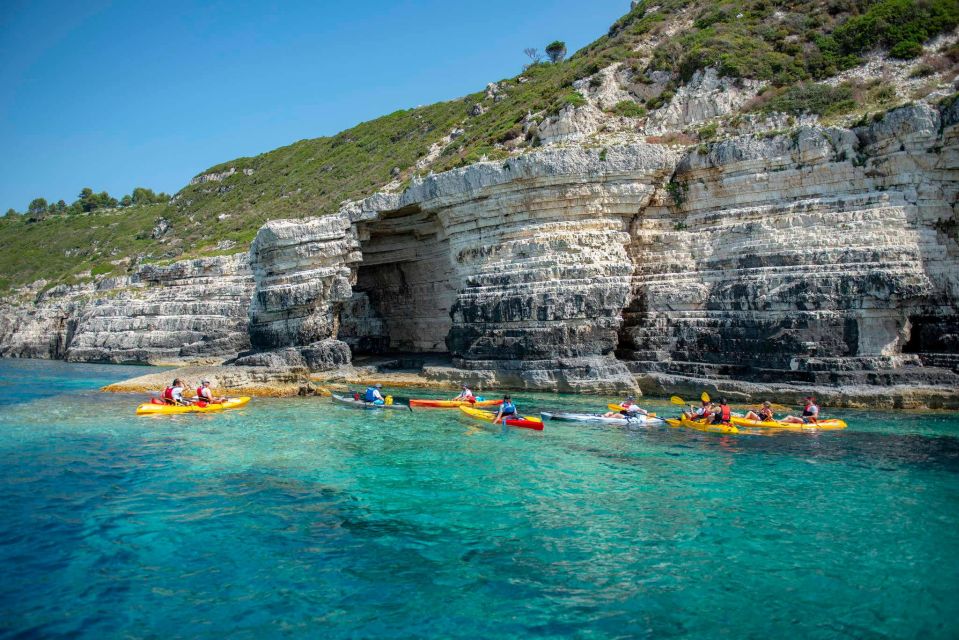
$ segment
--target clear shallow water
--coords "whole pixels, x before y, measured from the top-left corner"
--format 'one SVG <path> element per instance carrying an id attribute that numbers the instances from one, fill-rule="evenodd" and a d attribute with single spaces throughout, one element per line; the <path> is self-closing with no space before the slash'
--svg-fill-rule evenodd
<path id="1" fill-rule="evenodd" d="M 768 437 L 720 436 L 669 429 L 633 430 L 548 422 L 544 433 L 480 425 L 454 411 L 364 412 L 333 406 L 326 399 L 254 400 L 247 409 L 222 414 L 136 418 L 138 397 L 84 392 L 144 369 L 0 360 L 0 595 L 0 637 L 424 637 L 755 637 L 956 637 L 959 624 L 959 419 L 953 416 L 838 412 L 853 425 L 848 431 Z M 567 407 L 600 408 L 594 398 L 518 395 L 520 409 Z"/>

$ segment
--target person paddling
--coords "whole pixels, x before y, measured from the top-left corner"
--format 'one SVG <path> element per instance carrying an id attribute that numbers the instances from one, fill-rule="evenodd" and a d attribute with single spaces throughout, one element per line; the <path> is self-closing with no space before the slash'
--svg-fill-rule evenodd
<path id="1" fill-rule="evenodd" d="M 758 413 L 751 410 L 746 413 L 745 419 L 763 422 L 770 422 L 774 421 L 774 413 L 771 407 L 771 403 L 768 401 L 764 401 L 761 408 L 759 409 Z"/>
<path id="2" fill-rule="evenodd" d="M 178 405 L 188 405 L 193 404 L 188 400 L 183 398 L 184 384 L 179 378 L 175 378 L 171 386 L 166 387 L 162 393 L 162 398 L 167 404 Z"/>
<path id="3" fill-rule="evenodd" d="M 201 381 L 201 386 L 197 388 L 196 392 L 198 400 L 212 404 L 221 404 L 228 399 L 224 397 L 215 397 L 212 392 L 210 380 L 206 379 Z"/>
<path id="4" fill-rule="evenodd" d="M 713 413 L 713 404 L 708 400 L 702 400 L 701 406 L 697 409 L 690 405 L 688 410 L 683 412 L 683 415 L 690 420 L 703 420 Z"/>
<path id="5" fill-rule="evenodd" d="M 783 422 L 794 424 L 815 424 L 818 422 L 820 409 L 815 403 L 815 398 L 811 396 L 804 398 L 804 408 L 801 416 L 794 416 L 790 415 L 784 418 Z"/>
<path id="6" fill-rule="evenodd" d="M 634 417 L 638 415 L 648 415 L 648 411 L 640 407 L 635 402 L 635 396 L 629 395 L 624 401 L 619 404 L 620 409 L 617 411 L 611 411 L 604 414 L 603 417 L 608 418 L 621 416 L 630 417 Z"/>
<path id="7" fill-rule="evenodd" d="M 730 424 L 731 416 L 731 410 L 727 403 L 725 398 L 721 397 L 718 401 L 718 405 L 713 408 L 713 412 L 710 419 L 710 424 L 721 424 L 726 425 Z"/>
<path id="8" fill-rule="evenodd" d="M 471 403 L 471 404 L 476 402 L 475 396 L 469 387 L 465 384 L 463 384 L 461 393 L 454 398 L 453 397 L 453 401 L 465 401 Z"/>
<path id="9" fill-rule="evenodd" d="M 381 405 L 385 404 L 385 400 L 381 393 L 382 385 L 378 383 L 372 386 L 368 386 L 364 394 L 363 400 L 366 402 Z"/>
<path id="10" fill-rule="evenodd" d="M 504 424 L 506 419 L 518 419 L 519 417 L 516 406 L 511 402 L 511 396 L 507 394 L 508 395 L 504 395 L 502 403 L 496 416 L 493 421 L 494 425 L 503 420 Z"/>

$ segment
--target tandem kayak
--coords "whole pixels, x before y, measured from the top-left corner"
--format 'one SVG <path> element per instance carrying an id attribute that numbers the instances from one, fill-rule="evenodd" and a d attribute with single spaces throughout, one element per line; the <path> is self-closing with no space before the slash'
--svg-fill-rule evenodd
<path id="1" fill-rule="evenodd" d="M 505 423 L 509 426 L 538 430 L 543 430 L 544 425 L 541 419 L 530 417 L 517 419 L 505 419 Z M 493 422 L 497 414 L 493 412 L 476 409 L 464 406 L 459 406 L 460 410 L 470 416 L 488 422 Z"/>
<path id="2" fill-rule="evenodd" d="M 332 402 L 359 409 L 367 409 L 376 410 L 380 409 L 387 410 L 412 410 L 409 405 L 401 404 L 377 404 L 368 402 L 361 400 L 356 400 L 350 397 L 342 396 L 335 394 L 331 394 Z"/>
<path id="3" fill-rule="evenodd" d="M 802 424 L 790 423 L 779 421 L 764 421 L 748 420 L 742 417 L 732 416 L 730 421 L 737 426 L 755 429 L 784 430 L 802 431 L 825 430 L 840 430 L 848 427 L 845 421 L 838 419 L 821 420 L 814 424 Z"/>
<path id="4" fill-rule="evenodd" d="M 708 424 L 702 421 L 695 421 L 684 417 L 680 419 L 667 419 L 666 422 L 670 427 L 682 427 L 698 431 L 710 433 L 739 433 L 740 431 L 735 425 L 712 424 Z"/>
<path id="5" fill-rule="evenodd" d="M 560 421 L 569 421 L 599 423 L 623 426 L 634 426 L 661 425 L 666 422 L 661 418 L 651 417 L 644 415 L 629 416 L 605 417 L 600 414 L 587 414 L 568 412 L 540 412 L 543 418 Z"/>
<path id="6" fill-rule="evenodd" d="M 173 405 L 167 404 L 145 403 L 138 406 L 136 410 L 136 415 L 158 415 L 214 412 L 242 407 L 250 401 L 251 397 L 237 397 L 235 398 L 228 398 L 226 402 L 220 403 L 207 403 L 203 405 L 196 404 L 192 405 Z"/>
<path id="7" fill-rule="evenodd" d="M 416 399 L 412 399 L 408 402 L 411 407 L 433 408 L 456 408 L 461 406 L 474 407 L 479 407 L 498 406 L 502 404 L 502 400 L 479 400 L 472 402 L 461 400 Z"/>

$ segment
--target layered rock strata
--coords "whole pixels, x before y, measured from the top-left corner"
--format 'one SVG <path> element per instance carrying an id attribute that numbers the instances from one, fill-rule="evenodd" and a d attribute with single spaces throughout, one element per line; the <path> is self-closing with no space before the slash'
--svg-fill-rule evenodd
<path id="1" fill-rule="evenodd" d="M 344 207 L 337 216 L 305 222 L 269 223 L 253 246 L 259 289 L 252 313 L 254 344 L 259 330 L 282 338 L 260 341 L 267 347 L 301 348 L 316 340 L 340 338 L 362 353 L 449 351 L 453 367 L 431 366 L 425 374 L 440 382 L 463 378 L 483 386 L 590 391 L 633 387 L 634 379 L 651 389 L 667 377 L 738 378 L 808 384 L 954 384 L 959 341 L 956 320 L 959 280 L 955 206 L 957 190 L 956 110 L 919 105 L 895 110 L 870 126 L 853 129 L 803 126 L 779 135 L 749 135 L 679 152 L 660 145 L 631 144 L 600 149 L 554 148 L 496 163 L 484 163 L 415 181 L 404 194 L 384 194 Z"/>
<path id="2" fill-rule="evenodd" d="M 158 364 L 190 362 L 221 362 L 250 347 L 246 316 L 254 283 L 246 253 L 234 255 L 183 261 L 164 266 L 144 265 L 131 276 L 105 279 L 93 284 L 72 287 L 60 286 L 38 295 L 31 301 L 9 300 L 0 306 L 0 341 L 3 355 L 9 357 L 57 358 L 71 361 Z"/>
<path id="3" fill-rule="evenodd" d="M 255 281 L 255 290 L 249 309 L 249 332 L 252 345 L 256 351 L 268 351 L 272 355 L 255 354 L 240 358 L 236 363 L 258 366 L 310 366 L 315 370 L 333 368 L 349 362 L 349 347 L 334 340 L 338 332 L 340 309 L 352 296 L 353 265 L 359 262 L 358 243 L 348 218 L 343 214 L 299 222 L 287 221 L 269 221 L 259 232 L 250 250 L 250 259 Z"/>
<path id="4" fill-rule="evenodd" d="M 955 108 L 943 114 L 924 104 L 893 111 L 879 122 L 856 130 L 803 127 L 786 136 L 734 138 L 684 155 L 662 199 L 634 222 L 631 252 L 637 269 L 618 352 L 636 372 L 666 372 L 708 377 L 722 375 L 813 383 L 893 383 L 905 381 L 953 384 L 957 378 L 947 370 L 920 367 L 919 352 L 957 352 L 959 284 L 959 248 L 956 244 L 957 149 Z"/>

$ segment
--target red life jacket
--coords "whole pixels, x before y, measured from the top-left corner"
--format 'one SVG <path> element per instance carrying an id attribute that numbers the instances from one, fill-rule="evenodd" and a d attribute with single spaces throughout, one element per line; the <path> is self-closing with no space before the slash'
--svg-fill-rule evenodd
<path id="1" fill-rule="evenodd" d="M 174 401 L 173 392 L 173 387 L 167 387 L 162 393 L 162 397 L 167 400 Z"/>
<path id="2" fill-rule="evenodd" d="M 720 405 L 721 415 L 721 422 L 725 424 L 729 424 L 731 417 L 731 411 L 729 405 Z"/>
<path id="3" fill-rule="evenodd" d="M 198 399 L 203 400 L 208 400 L 207 396 L 203 394 L 204 388 L 201 386 L 196 389 L 196 394 Z"/>

